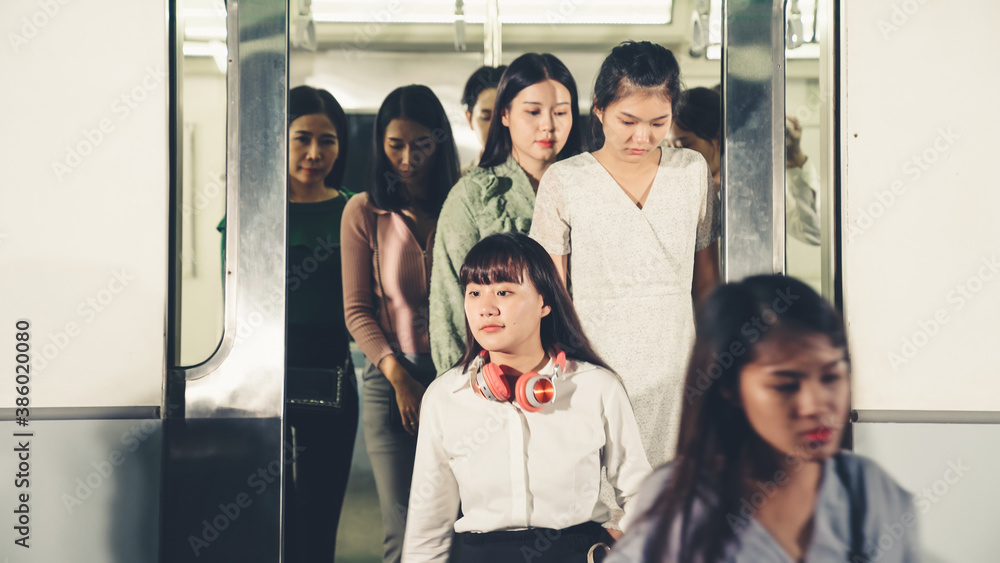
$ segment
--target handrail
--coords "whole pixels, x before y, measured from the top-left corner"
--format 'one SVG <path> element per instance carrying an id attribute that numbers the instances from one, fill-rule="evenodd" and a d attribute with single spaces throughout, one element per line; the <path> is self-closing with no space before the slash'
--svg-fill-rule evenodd
<path id="1" fill-rule="evenodd" d="M 176 369 L 172 377 L 184 386 L 184 418 L 209 418 L 234 416 L 281 417 L 284 402 L 285 246 L 287 159 L 287 2 L 268 0 L 228 0 L 227 5 L 228 70 L 227 75 L 227 225 L 224 290 L 225 296 L 223 334 L 219 347 L 204 363 Z"/>
<path id="2" fill-rule="evenodd" d="M 851 410 L 851 421 L 855 423 L 891 423 L 914 424 L 1000 424 L 1000 412 L 986 411 L 955 411 L 913 410 L 862 410 Z"/>

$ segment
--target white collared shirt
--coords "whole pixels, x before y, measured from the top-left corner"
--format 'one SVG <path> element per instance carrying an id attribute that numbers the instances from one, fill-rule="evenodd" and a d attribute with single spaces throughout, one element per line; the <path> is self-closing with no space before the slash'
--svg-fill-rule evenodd
<path id="1" fill-rule="evenodd" d="M 614 487 L 616 500 L 630 518 L 629 503 L 650 471 L 629 400 L 618 378 L 600 366 L 569 360 L 565 373 L 555 381 L 556 395 L 554 403 L 537 413 L 524 412 L 513 404 L 484 400 L 471 389 L 469 375 L 460 367 L 449 370 L 430 385 L 423 396 L 417 447 L 402 555 L 404 562 L 447 561 L 453 532 L 485 532 L 539 527 L 561 529 L 588 521 L 605 522 L 610 518 L 607 507 L 598 500 L 602 466 L 607 468 L 608 482 Z M 552 361 L 540 373 L 552 374 Z M 460 503 L 463 515 L 456 521 Z"/>

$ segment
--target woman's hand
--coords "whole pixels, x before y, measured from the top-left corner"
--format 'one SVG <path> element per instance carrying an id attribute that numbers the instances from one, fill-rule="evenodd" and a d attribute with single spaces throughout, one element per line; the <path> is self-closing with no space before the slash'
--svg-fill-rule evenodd
<path id="1" fill-rule="evenodd" d="M 801 168 L 807 159 L 801 148 L 802 127 L 797 118 L 790 116 L 786 116 L 785 138 L 786 152 L 786 168 Z"/>
<path id="2" fill-rule="evenodd" d="M 412 435 L 416 435 L 418 430 L 419 417 L 419 413 L 422 396 L 427 388 L 411 376 L 408 375 L 399 385 L 394 385 L 396 393 L 396 399 L 405 430 Z"/>
<path id="3" fill-rule="evenodd" d="M 420 404 L 425 387 L 408 373 L 399 361 L 394 356 L 388 355 L 379 362 L 379 368 L 393 386 L 395 390 L 397 403 L 404 429 L 412 435 L 416 435 L 418 428 Z"/>

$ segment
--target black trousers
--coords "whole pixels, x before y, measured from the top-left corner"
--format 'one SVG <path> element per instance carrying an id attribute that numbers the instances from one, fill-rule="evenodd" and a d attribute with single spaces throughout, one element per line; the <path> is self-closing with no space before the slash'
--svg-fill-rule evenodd
<path id="1" fill-rule="evenodd" d="M 597 543 L 603 543 L 610 546 L 614 541 L 604 528 L 596 522 L 587 522 L 559 530 L 546 528 L 533 528 L 525 530 L 478 533 L 463 533 L 455 535 L 455 542 L 459 541 L 457 563 L 586 563 L 588 551 Z M 595 561 L 600 561 L 605 553 L 601 547 L 595 550 Z"/>
<path id="2" fill-rule="evenodd" d="M 285 498 L 285 559 L 287 563 L 314 562 L 333 563 L 338 526 L 351 467 L 352 456 L 358 425 L 359 410 L 357 388 L 352 374 L 344 408 L 335 414 L 318 412 L 293 405 L 286 405 L 286 437 L 295 450 L 287 452 L 293 456 L 290 464 L 286 465 Z"/>

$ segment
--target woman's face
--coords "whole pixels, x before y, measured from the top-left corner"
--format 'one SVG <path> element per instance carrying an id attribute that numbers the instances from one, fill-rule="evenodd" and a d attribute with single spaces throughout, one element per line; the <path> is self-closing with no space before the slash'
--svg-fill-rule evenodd
<path id="1" fill-rule="evenodd" d="M 539 347 L 541 342 L 540 331 L 541 319 L 550 313 L 550 308 L 528 278 L 527 274 L 523 274 L 521 283 L 503 282 L 483 285 L 471 283 L 466 286 L 464 304 L 466 316 L 473 335 L 482 348 L 492 353 L 519 355 L 531 352 Z"/>
<path id="2" fill-rule="evenodd" d="M 565 145 L 573 124 L 571 108 L 572 99 L 569 90 L 561 83 L 551 78 L 524 88 L 512 100 L 509 108 L 503 110 L 501 116 L 502 124 L 509 129 L 512 143 L 512 155 L 524 167 L 534 164 L 540 164 L 544 167 L 554 162 L 559 153 Z"/>
<path id="3" fill-rule="evenodd" d="M 392 119 L 386 128 L 383 145 L 385 154 L 395 173 L 408 185 L 419 185 L 426 181 L 427 175 L 433 166 L 436 144 L 430 130 L 418 122 L 406 119 Z"/>
<path id="4" fill-rule="evenodd" d="M 594 112 L 602 123 L 605 140 L 604 150 L 614 157 L 630 163 L 644 162 L 648 158 L 659 158 L 656 150 L 662 142 L 670 129 L 672 117 L 672 107 L 669 99 L 661 95 L 642 92 L 636 92 L 610 104 L 602 110 L 595 107 Z"/>
<path id="5" fill-rule="evenodd" d="M 479 94 L 472 111 L 466 110 L 465 114 L 471 128 L 479 138 L 481 146 L 485 146 L 489 128 L 492 119 L 497 92 L 497 88 L 485 88 Z"/>
<path id="6" fill-rule="evenodd" d="M 677 148 L 686 148 L 694 150 L 703 155 L 707 162 L 713 176 L 719 172 L 720 166 L 720 144 L 719 139 L 707 140 L 681 127 L 675 122 L 673 122 L 667 140 L 668 144 Z"/>
<path id="7" fill-rule="evenodd" d="M 848 413 L 849 397 L 849 370 L 845 349 L 834 347 L 828 336 L 814 333 L 798 334 L 782 331 L 773 334 L 755 345 L 754 359 L 743 368 L 740 379 L 740 398 L 748 420 L 759 437 L 773 448 L 786 463 L 793 460 L 812 461 L 826 459 L 838 451 Z"/>
<path id="8" fill-rule="evenodd" d="M 311 114 L 297 117 L 289 126 L 289 157 L 288 170 L 290 182 L 300 187 L 314 187 L 322 184 L 326 176 L 330 173 L 339 153 L 339 143 L 336 129 L 326 114 Z"/>

